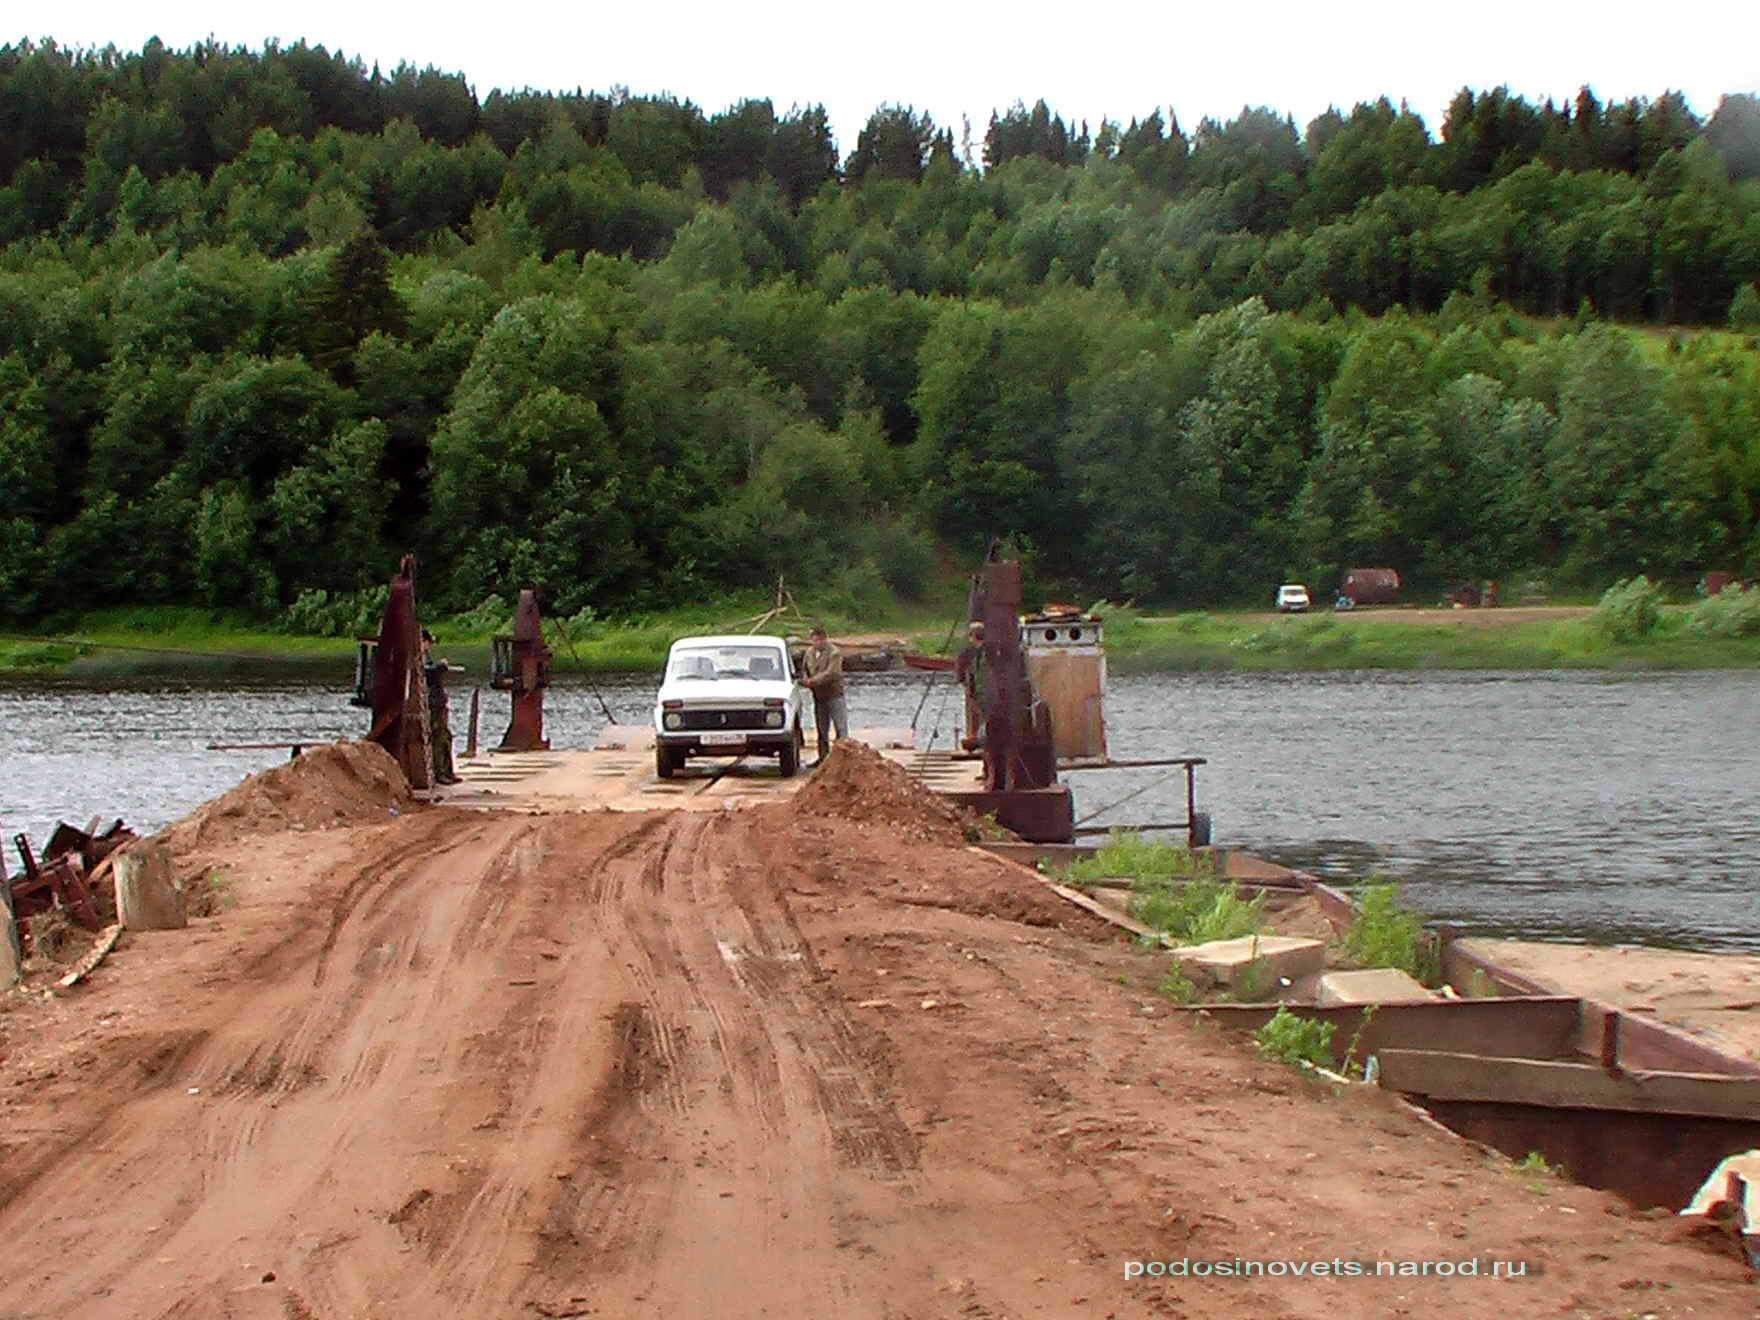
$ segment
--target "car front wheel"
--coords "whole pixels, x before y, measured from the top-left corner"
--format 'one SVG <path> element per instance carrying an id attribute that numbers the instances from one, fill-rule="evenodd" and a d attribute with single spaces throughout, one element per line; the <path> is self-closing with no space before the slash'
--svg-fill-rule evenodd
<path id="1" fill-rule="evenodd" d="M 798 772 L 804 739 L 798 723 L 794 730 L 794 736 L 779 752 L 779 765 L 780 773 L 783 778 L 791 778 Z"/>
<path id="2" fill-rule="evenodd" d="M 682 767 L 685 759 L 680 750 L 664 745 L 656 745 L 656 772 L 659 778 L 669 779 Z"/>

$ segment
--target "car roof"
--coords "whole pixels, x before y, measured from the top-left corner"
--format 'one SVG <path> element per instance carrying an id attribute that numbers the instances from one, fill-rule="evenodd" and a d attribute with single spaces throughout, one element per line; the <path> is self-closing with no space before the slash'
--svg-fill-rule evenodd
<path id="1" fill-rule="evenodd" d="M 723 646 L 765 644 L 786 649 L 786 643 L 783 638 L 771 635 L 711 635 L 686 637 L 678 639 L 672 644 L 673 649 L 682 646 Z"/>

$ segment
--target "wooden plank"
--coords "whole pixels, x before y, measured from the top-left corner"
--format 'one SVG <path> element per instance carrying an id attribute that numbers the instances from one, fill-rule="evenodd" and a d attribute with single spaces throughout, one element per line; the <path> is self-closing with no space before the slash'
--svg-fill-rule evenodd
<path id="1" fill-rule="evenodd" d="M 116 945 L 123 929 L 121 924 L 113 924 L 107 928 L 98 942 L 69 972 L 58 980 L 57 988 L 67 990 L 91 973 Z"/>
<path id="2" fill-rule="evenodd" d="M 1665 1072 L 1608 1072 L 1597 1065 L 1397 1048 L 1378 1051 L 1382 1087 L 1442 1101 L 1464 1101 L 1752 1120 L 1760 1113 L 1760 1079 L 1714 1074 Z"/>

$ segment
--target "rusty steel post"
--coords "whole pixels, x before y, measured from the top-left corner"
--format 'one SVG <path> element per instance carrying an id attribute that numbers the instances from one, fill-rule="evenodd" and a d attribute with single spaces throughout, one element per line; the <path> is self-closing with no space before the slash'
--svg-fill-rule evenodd
<path id="1" fill-rule="evenodd" d="M 998 822 L 1031 842 L 1067 842 L 1073 838 L 1073 803 L 1067 786 L 1057 782 L 1055 747 L 1048 715 L 1036 697 L 1028 677 L 1020 637 L 1021 575 L 1019 561 L 1002 559 L 993 548 L 977 590 L 985 632 L 982 664 L 985 670 L 983 722 L 984 790 L 948 796 L 982 814 L 993 812 Z"/>
<path id="2" fill-rule="evenodd" d="M 544 690 L 548 687 L 551 653 L 544 641 L 536 591 L 521 590 L 511 636 L 495 637 L 496 659 L 491 685 L 511 692 L 511 721 L 497 751 L 506 752 L 549 750 L 550 742 L 544 737 L 543 718 Z"/>
<path id="3" fill-rule="evenodd" d="M 421 640 L 415 600 L 416 558 L 405 554 L 392 581 L 373 660 L 372 699 L 373 724 L 367 738 L 380 744 L 397 760 L 413 788 L 431 788 L 433 771 L 425 678 L 422 669 Z"/>
<path id="4" fill-rule="evenodd" d="M 1604 1012 L 1602 1023 L 1602 1034 L 1600 1047 L 1601 1065 L 1611 1075 L 1619 1075 L 1623 1072 L 1619 1060 L 1620 1048 L 1619 1044 L 1621 1015 L 1616 1009 Z"/>

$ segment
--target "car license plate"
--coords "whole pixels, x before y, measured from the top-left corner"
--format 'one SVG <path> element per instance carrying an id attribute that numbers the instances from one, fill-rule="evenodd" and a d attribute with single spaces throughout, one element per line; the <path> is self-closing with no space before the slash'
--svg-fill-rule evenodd
<path id="1" fill-rule="evenodd" d="M 746 734 L 735 732 L 706 732 L 699 736 L 700 743 L 705 746 L 725 746 L 742 745 L 746 740 Z"/>

